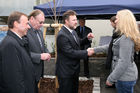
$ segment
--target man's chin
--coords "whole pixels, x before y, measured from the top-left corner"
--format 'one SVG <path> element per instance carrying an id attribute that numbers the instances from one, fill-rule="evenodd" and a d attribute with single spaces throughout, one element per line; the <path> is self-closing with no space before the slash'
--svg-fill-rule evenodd
<path id="1" fill-rule="evenodd" d="M 25 31 L 24 35 L 27 35 L 27 31 Z"/>
<path id="2" fill-rule="evenodd" d="M 73 30 L 76 29 L 76 26 L 70 28 Z"/>
<path id="3" fill-rule="evenodd" d="M 77 27 L 77 26 L 78 25 L 74 26 L 74 29 L 78 28 Z"/>

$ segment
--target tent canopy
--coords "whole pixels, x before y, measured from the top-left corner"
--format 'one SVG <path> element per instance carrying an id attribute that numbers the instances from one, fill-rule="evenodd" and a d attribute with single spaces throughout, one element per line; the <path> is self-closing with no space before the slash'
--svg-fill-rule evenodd
<path id="1" fill-rule="evenodd" d="M 138 18 L 140 14 L 140 4 L 139 0 L 56 0 L 56 5 L 55 3 L 56 9 L 56 15 L 58 16 L 62 16 L 64 12 L 68 10 L 72 10 L 76 11 L 77 15 L 80 16 L 86 16 L 88 18 L 94 18 L 98 19 L 111 18 L 109 17 L 116 14 L 118 10 L 124 9 L 128 9 L 132 11 L 136 16 Z M 34 9 L 38 9 L 42 10 L 45 14 L 46 17 L 53 16 L 54 16 L 54 14 L 51 8 L 55 7 L 54 6 L 53 2 L 49 2 L 51 3 L 47 3 L 36 6 L 34 6 Z"/>

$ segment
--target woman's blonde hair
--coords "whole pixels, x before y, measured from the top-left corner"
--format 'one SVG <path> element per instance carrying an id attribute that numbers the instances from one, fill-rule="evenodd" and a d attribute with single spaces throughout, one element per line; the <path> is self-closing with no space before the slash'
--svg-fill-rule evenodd
<path id="1" fill-rule="evenodd" d="M 123 34 L 127 36 L 125 37 L 129 37 L 134 41 L 135 45 L 135 49 L 136 51 L 140 50 L 140 34 L 137 23 L 136 24 L 136 20 L 133 14 L 130 10 L 124 9 L 125 10 L 121 10 L 117 12 L 117 16 L 118 20 L 116 27 L 116 31 L 120 31 L 121 36 Z"/>

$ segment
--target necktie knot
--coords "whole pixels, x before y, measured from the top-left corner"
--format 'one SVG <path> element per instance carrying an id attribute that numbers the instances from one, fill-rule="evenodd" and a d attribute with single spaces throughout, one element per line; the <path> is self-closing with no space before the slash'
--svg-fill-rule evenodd
<path id="1" fill-rule="evenodd" d="M 38 32 L 38 30 L 35 30 L 36 35 Z"/>
<path id="2" fill-rule="evenodd" d="M 74 31 L 72 31 L 72 35 L 74 35 Z"/>

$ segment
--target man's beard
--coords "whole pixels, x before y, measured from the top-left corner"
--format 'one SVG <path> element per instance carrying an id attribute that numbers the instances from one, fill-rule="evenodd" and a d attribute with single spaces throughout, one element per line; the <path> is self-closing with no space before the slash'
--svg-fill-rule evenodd
<path id="1" fill-rule="evenodd" d="M 69 26 L 69 28 L 73 30 L 76 29 L 76 26 Z"/>

